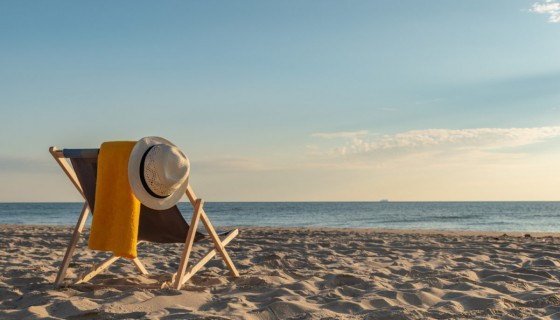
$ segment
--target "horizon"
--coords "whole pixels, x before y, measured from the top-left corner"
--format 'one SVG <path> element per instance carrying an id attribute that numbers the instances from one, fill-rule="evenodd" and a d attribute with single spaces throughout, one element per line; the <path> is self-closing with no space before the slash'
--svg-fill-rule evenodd
<path id="1" fill-rule="evenodd" d="M 130 1 L 89 3 L 68 1 L 48 2 L 3 1 L 0 5 L 0 38 L 4 48 L 0 52 L 0 106 L 3 116 L 0 134 L 5 137 L 0 157 L 0 203 L 53 202 L 79 202 L 81 197 L 47 151 L 49 147 L 74 148 L 96 148 L 104 141 L 135 140 L 156 134 L 174 142 L 191 159 L 191 184 L 198 195 L 210 202 L 378 202 L 383 199 L 395 202 L 560 202 L 560 90 L 560 0 L 514 0 L 447 2 L 442 0 L 385 2 L 290 1 L 266 3 L 246 0 L 237 2 Z"/>

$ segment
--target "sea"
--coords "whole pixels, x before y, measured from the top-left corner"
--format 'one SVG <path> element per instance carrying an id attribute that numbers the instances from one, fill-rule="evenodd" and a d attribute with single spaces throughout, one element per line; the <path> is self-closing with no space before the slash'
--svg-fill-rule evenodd
<path id="1" fill-rule="evenodd" d="M 414 229 L 520 232 L 560 232 L 560 202 L 205 202 L 204 208 L 210 218 L 216 226 L 324 227 L 340 228 L 367 228 Z M 75 225 L 83 204 L 79 203 L 0 203 L 0 224 L 59 225 Z M 193 211 L 190 203 L 182 202 L 177 204 L 188 222 Z M 91 223 L 91 214 L 87 224 Z"/>

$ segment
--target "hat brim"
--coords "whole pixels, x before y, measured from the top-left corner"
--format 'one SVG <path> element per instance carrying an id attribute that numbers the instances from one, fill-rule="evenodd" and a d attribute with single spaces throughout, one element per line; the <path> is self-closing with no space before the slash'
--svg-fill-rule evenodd
<path id="1" fill-rule="evenodd" d="M 147 207 L 157 210 L 166 210 L 176 205 L 185 193 L 188 186 L 188 177 L 190 170 L 190 163 L 187 157 L 186 158 L 188 167 L 187 172 L 187 178 L 175 192 L 166 198 L 156 198 L 149 194 L 145 189 L 140 178 L 140 165 L 142 157 L 144 154 L 151 146 L 159 144 L 165 144 L 176 147 L 173 143 L 163 138 L 151 136 L 143 138 L 136 143 L 131 152 L 128 165 L 128 176 L 131 189 L 138 200 Z"/>

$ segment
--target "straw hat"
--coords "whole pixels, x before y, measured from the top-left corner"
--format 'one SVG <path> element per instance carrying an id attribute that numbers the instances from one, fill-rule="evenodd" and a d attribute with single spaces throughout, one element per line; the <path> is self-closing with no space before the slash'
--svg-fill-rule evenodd
<path id="1" fill-rule="evenodd" d="M 138 141 L 133 148 L 129 159 L 128 170 L 128 176 L 130 185 L 133 192 L 136 197 L 143 205 L 156 210 L 165 210 L 175 205 L 186 191 L 188 184 L 188 179 L 190 168 L 190 163 L 187 157 L 172 142 L 160 137 L 145 137 Z"/>

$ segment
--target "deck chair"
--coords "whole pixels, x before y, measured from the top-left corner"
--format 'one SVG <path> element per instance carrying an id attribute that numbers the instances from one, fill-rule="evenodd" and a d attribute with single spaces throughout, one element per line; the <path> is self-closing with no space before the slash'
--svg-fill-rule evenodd
<path id="1" fill-rule="evenodd" d="M 225 247 L 238 233 L 237 229 L 224 232 L 216 231 L 206 214 L 203 208 L 204 201 L 196 196 L 190 185 L 187 187 L 186 194 L 194 209 L 190 225 L 186 222 L 177 206 L 160 211 L 141 206 L 138 233 L 138 243 L 146 241 L 158 243 L 184 243 L 177 272 L 167 281 L 158 285 L 98 285 L 86 283 L 120 258 L 114 255 L 99 265 L 94 267 L 90 272 L 69 283 L 63 283 L 75 248 L 82 233 L 87 218 L 95 203 L 97 168 L 99 149 L 59 149 L 54 146 L 48 150 L 82 196 L 85 202 L 57 275 L 54 285 L 55 288 L 64 287 L 140 287 L 150 289 L 169 287 L 179 289 L 199 270 L 217 254 L 219 254 L 233 277 L 240 277 Z M 193 243 L 208 238 L 212 240 L 214 248 L 208 252 L 195 264 L 188 266 Z M 149 273 L 139 259 L 135 258 L 131 260 L 142 275 L 146 275 Z M 206 232 L 200 232 L 196 229 L 201 220 Z"/>

